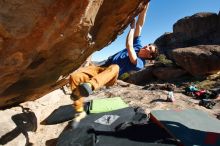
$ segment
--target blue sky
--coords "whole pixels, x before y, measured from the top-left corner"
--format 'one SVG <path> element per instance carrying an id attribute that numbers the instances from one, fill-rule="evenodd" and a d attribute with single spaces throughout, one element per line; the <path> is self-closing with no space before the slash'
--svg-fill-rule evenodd
<path id="1" fill-rule="evenodd" d="M 190 16 L 196 13 L 201 12 L 211 12 L 218 13 L 220 10 L 220 0 L 151 0 L 150 5 L 148 10 L 145 24 L 142 31 L 141 40 L 143 45 L 148 44 L 153 42 L 160 36 L 166 32 L 172 32 L 172 27 L 175 22 L 180 19 L 186 16 Z M 92 60 L 95 61 L 101 61 L 108 58 L 108 57 L 125 48 L 125 42 L 127 34 L 130 28 L 129 26 L 124 32 L 123 34 L 117 37 L 117 39 L 108 46 L 99 51 L 94 52 L 92 55 Z"/>

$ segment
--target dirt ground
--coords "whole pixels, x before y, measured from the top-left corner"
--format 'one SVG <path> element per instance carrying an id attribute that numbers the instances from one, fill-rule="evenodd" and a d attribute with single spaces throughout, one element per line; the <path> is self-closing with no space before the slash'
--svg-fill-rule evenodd
<path id="1" fill-rule="evenodd" d="M 5 140 L 4 144 L 1 142 L 2 145 L 13 146 L 15 145 L 20 146 L 28 145 L 41 146 L 52 146 L 56 145 L 57 139 L 62 132 L 67 128 L 71 121 L 71 117 L 73 117 L 71 110 L 72 101 L 70 100 L 68 88 L 56 90 L 49 94 L 37 100 L 23 103 L 19 106 L 11 108 L 6 110 L 0 111 L 0 116 L 4 117 L 0 124 L 4 127 L 8 127 L 2 129 L 0 133 L 1 138 L 0 141 Z M 85 100 L 88 101 L 98 98 L 106 98 L 120 96 L 129 106 L 136 107 L 140 107 L 144 109 L 147 115 L 153 110 L 170 109 L 186 109 L 190 108 L 197 109 L 201 110 L 207 113 L 216 118 L 216 116 L 220 114 L 220 104 L 219 100 L 213 109 L 208 109 L 204 107 L 199 105 L 199 100 L 193 98 L 185 95 L 178 91 L 174 93 L 175 102 L 166 102 L 168 92 L 165 90 L 149 90 L 143 86 L 139 86 L 127 83 L 120 81 L 118 81 L 117 85 L 111 86 L 113 87 L 103 88 L 95 92 Z M 35 121 L 37 118 L 37 123 L 34 124 L 33 119 L 30 121 L 28 126 L 23 126 L 24 131 L 16 134 L 18 136 L 10 135 L 19 125 L 13 120 L 13 116 L 24 113 L 21 108 L 29 109 L 36 116 Z M 5 135 L 9 135 L 10 138 L 4 139 Z M 50 123 L 44 124 L 45 120 Z M 57 110 L 59 112 L 56 114 Z"/>

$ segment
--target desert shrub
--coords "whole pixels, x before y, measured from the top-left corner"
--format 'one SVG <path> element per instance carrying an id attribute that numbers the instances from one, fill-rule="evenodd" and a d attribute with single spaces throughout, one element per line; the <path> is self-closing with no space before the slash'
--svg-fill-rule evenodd
<path id="1" fill-rule="evenodd" d="M 168 59 L 167 58 L 164 54 L 160 54 L 156 59 L 157 62 L 160 63 L 164 64 L 165 65 L 173 65 L 173 61 Z"/>

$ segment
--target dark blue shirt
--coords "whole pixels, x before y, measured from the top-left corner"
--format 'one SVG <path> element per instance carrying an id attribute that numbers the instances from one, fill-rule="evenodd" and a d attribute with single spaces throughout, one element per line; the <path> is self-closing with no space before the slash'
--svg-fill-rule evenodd
<path id="1" fill-rule="evenodd" d="M 112 64 L 116 64 L 119 65 L 120 68 L 119 73 L 119 77 L 123 74 L 130 71 L 137 71 L 143 69 L 145 64 L 145 60 L 141 58 L 140 59 L 137 55 L 137 63 L 136 65 L 132 64 L 129 58 L 128 52 L 126 48 L 121 51 L 117 53 L 110 57 L 108 61 L 111 61 L 108 63 Z M 133 46 L 136 53 L 137 54 L 142 47 L 140 39 L 140 36 L 139 36 L 135 38 L 134 39 Z"/>

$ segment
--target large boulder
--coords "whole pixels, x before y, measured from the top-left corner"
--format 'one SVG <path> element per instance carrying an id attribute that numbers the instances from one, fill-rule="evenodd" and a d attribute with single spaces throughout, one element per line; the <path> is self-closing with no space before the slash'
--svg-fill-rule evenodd
<path id="1" fill-rule="evenodd" d="M 154 43 L 157 44 L 160 49 L 161 52 L 167 55 L 168 58 L 172 59 L 172 56 L 171 51 L 176 48 L 180 48 L 204 44 L 210 45 L 215 44 L 220 44 L 220 23 L 219 18 L 220 18 L 219 14 L 203 12 L 204 13 L 198 13 L 188 17 L 185 17 L 177 21 L 173 26 L 173 32 L 171 33 L 166 33 L 159 37 Z"/>
<path id="2" fill-rule="evenodd" d="M 148 66 L 144 69 L 143 70 L 131 73 L 128 79 L 124 81 L 137 85 L 145 85 L 151 82 L 160 80 L 163 81 L 172 81 L 176 80 L 181 77 L 187 73 L 186 71 L 178 67 L 174 66 L 170 66 L 156 65 L 157 64 L 149 66 Z"/>
<path id="3" fill-rule="evenodd" d="M 218 17 L 218 31 L 220 31 L 220 12 L 219 10 Z"/>
<path id="4" fill-rule="evenodd" d="M 129 77 L 126 81 L 126 82 L 138 85 L 145 85 L 145 84 L 154 80 L 155 80 L 155 77 L 153 75 L 154 66 L 148 66 L 144 69 L 136 72 L 131 73 Z"/>
<path id="5" fill-rule="evenodd" d="M 220 69 L 220 46 L 218 45 L 197 45 L 199 46 L 195 46 L 183 48 L 179 48 L 172 51 L 172 54 L 174 59 L 176 63 L 190 73 L 195 76 L 201 76 L 218 72 Z"/>
<path id="6" fill-rule="evenodd" d="M 172 81 L 176 80 L 182 76 L 186 74 L 186 71 L 182 69 L 177 67 L 172 67 L 173 66 L 169 67 L 158 67 L 153 70 L 153 74 L 157 79 L 165 81 Z"/>
<path id="7" fill-rule="evenodd" d="M 16 104 L 28 100 L 33 100 L 56 88 L 60 87 L 60 83 L 58 81 L 71 72 L 77 69 L 86 59 L 90 55 L 95 51 L 101 49 L 113 41 L 127 26 L 131 21 L 142 9 L 148 0 L 60 0 L 37 0 L 33 1 L 25 0 L 9 0 L 7 1 L 0 1 L 0 73 L 0 107 L 4 107 Z"/>
<path id="8" fill-rule="evenodd" d="M 190 17 L 186 17 L 177 21 L 173 26 L 173 33 L 177 33 L 182 34 L 184 35 L 186 39 L 194 39 L 198 38 L 202 36 L 206 36 L 210 34 L 211 33 L 215 33 L 216 29 L 217 31 L 218 23 L 218 15 L 215 13 L 198 13 L 196 14 L 195 14 Z"/>

